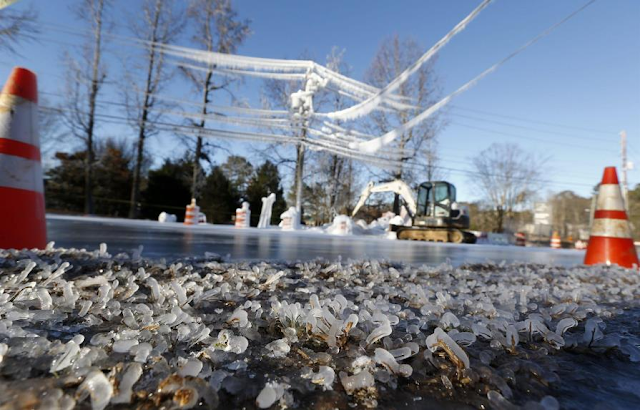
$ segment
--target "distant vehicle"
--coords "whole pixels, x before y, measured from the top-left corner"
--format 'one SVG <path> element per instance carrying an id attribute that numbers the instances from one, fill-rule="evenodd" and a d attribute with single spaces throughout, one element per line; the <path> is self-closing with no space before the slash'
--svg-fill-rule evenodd
<path id="1" fill-rule="evenodd" d="M 420 184 L 416 201 L 412 190 L 403 180 L 396 180 L 391 182 L 383 183 L 376 185 L 371 181 L 364 190 L 352 214 L 354 217 L 372 193 L 385 192 L 394 192 L 402 197 L 405 206 L 412 220 L 412 226 L 396 225 L 390 225 L 391 230 L 396 232 L 398 239 L 440 242 L 465 243 L 476 243 L 476 237 L 473 233 L 466 231 L 469 227 L 470 223 L 468 208 L 459 205 L 456 201 L 456 190 L 455 186 L 445 181 L 430 181 Z"/>

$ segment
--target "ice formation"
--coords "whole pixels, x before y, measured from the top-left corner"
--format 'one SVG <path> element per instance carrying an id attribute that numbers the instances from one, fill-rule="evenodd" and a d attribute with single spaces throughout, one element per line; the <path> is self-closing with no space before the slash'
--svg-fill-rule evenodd
<path id="1" fill-rule="evenodd" d="M 272 193 L 268 196 L 262 198 L 262 205 L 259 222 L 257 228 L 266 228 L 270 226 L 272 214 L 272 209 L 274 204 L 276 200 L 276 193 Z"/>
<path id="2" fill-rule="evenodd" d="M 640 275 L 633 271 L 604 266 L 567 268 L 523 265 L 477 265 L 459 268 L 407 266 L 378 261 L 272 263 L 256 262 L 223 263 L 206 259 L 172 262 L 152 261 L 128 254 L 110 255 L 105 245 L 95 251 L 54 248 L 18 252 L 0 249 L 0 406 L 55 408 L 114 408 L 118 406 L 179 408 L 270 407 L 308 408 L 327 399 L 330 406 L 389 407 L 407 397 L 459 400 L 475 408 L 558 408 L 564 397 L 551 398 L 552 387 L 567 382 L 567 372 L 561 381 L 559 359 L 568 368 L 590 358 L 604 358 L 619 367 L 640 362 L 640 337 L 615 322 L 627 312 L 640 312 Z"/>
<path id="3" fill-rule="evenodd" d="M 332 224 L 327 228 L 327 232 L 334 235 L 348 235 L 352 234 L 353 230 L 353 222 L 351 218 L 345 215 L 337 215 L 334 219 Z"/>
<path id="4" fill-rule="evenodd" d="M 165 223 L 173 223 L 177 222 L 177 216 L 174 214 L 170 214 L 164 211 L 159 214 L 158 218 L 158 222 Z"/>
<path id="5" fill-rule="evenodd" d="M 290 207 L 289 209 L 280 215 L 281 222 L 279 226 L 284 230 L 288 231 L 293 230 L 299 230 L 301 226 L 300 225 L 300 216 L 295 207 Z"/>

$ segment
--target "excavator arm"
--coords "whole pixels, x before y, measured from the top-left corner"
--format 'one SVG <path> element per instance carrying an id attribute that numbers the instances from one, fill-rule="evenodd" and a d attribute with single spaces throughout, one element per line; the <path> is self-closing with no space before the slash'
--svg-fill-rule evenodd
<path id="1" fill-rule="evenodd" d="M 369 182 L 365 189 L 363 191 L 357 204 L 352 213 L 352 217 L 356 215 L 356 214 L 370 196 L 372 193 L 389 192 L 393 192 L 401 196 L 404 200 L 412 217 L 416 214 L 417 208 L 416 201 L 410 188 L 406 183 L 401 180 L 395 180 L 391 182 L 375 185 L 373 181 Z"/>

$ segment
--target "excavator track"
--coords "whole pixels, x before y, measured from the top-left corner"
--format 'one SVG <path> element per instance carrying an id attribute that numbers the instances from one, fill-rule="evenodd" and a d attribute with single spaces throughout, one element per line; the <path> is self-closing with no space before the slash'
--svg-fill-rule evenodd
<path id="1" fill-rule="evenodd" d="M 397 230 L 397 238 L 403 240 L 410 240 L 436 242 L 453 243 L 476 243 L 476 237 L 472 233 L 456 229 L 448 229 L 444 228 L 440 229 L 413 227 L 402 227 Z"/>

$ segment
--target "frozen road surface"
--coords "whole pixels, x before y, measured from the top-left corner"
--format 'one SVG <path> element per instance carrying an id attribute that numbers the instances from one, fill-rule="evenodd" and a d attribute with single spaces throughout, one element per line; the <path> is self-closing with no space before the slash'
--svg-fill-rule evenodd
<path id="1" fill-rule="evenodd" d="M 549 248 L 522 248 L 511 246 L 475 245 L 461 245 L 389 240 L 382 238 L 362 236 L 336 236 L 309 231 L 283 232 L 279 230 L 237 229 L 232 226 L 220 225 L 186 226 L 176 223 L 162 224 L 155 221 L 134 221 L 125 219 L 47 215 L 48 240 L 56 242 L 56 246 L 92 249 L 97 249 L 102 242 L 107 243 L 110 253 L 129 252 L 143 244 L 143 256 L 150 258 L 167 258 L 202 257 L 207 252 L 216 253 L 231 260 L 309 260 L 320 258 L 328 260 L 367 259 L 385 259 L 395 262 L 436 265 L 449 261 L 455 266 L 468 263 L 501 262 L 516 262 L 543 263 L 569 266 L 581 263 L 585 253 L 573 250 L 553 250 Z"/>

